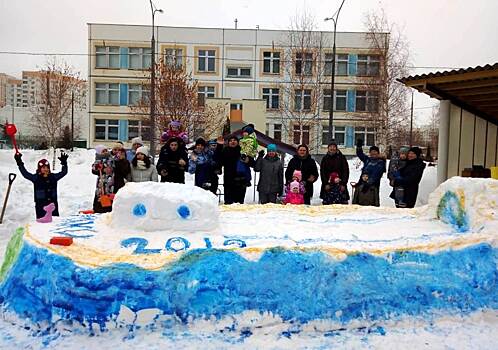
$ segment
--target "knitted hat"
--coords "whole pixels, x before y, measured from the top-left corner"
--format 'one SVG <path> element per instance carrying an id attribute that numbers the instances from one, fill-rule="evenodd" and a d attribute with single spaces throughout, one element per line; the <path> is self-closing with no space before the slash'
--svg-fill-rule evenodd
<path id="1" fill-rule="evenodd" d="M 330 183 L 334 183 L 336 178 L 339 178 L 339 176 L 337 172 L 333 172 L 330 174 L 329 181 Z"/>
<path id="2" fill-rule="evenodd" d="M 370 152 L 375 151 L 380 152 L 379 147 L 375 146 L 371 146 L 369 150 Z"/>
<path id="3" fill-rule="evenodd" d="M 38 161 L 37 166 L 37 173 L 41 173 L 41 168 L 45 166 L 47 166 L 50 170 L 50 165 L 48 160 L 46 159 L 42 159 Z"/>
<path id="4" fill-rule="evenodd" d="M 295 170 L 293 173 L 293 177 L 297 177 L 299 181 L 302 181 L 302 172 L 298 170 Z"/>
<path id="5" fill-rule="evenodd" d="M 295 181 L 292 181 L 290 184 L 290 188 L 291 192 L 294 192 L 296 189 L 299 190 L 299 182 Z"/>
<path id="6" fill-rule="evenodd" d="M 411 147 L 409 150 L 409 152 L 412 152 L 416 154 L 416 155 L 418 159 L 421 155 L 422 151 L 419 147 L 414 146 L 416 147 Z"/>
<path id="7" fill-rule="evenodd" d="M 147 158 L 149 155 L 149 151 L 148 147 L 144 146 L 142 146 L 138 148 L 137 147 L 136 154 L 140 153 L 144 154 Z"/>
<path id="8" fill-rule="evenodd" d="M 253 124 L 249 124 L 247 125 L 242 128 L 242 132 L 247 132 L 248 134 L 252 134 L 254 131 L 254 126 Z"/>
<path id="9" fill-rule="evenodd" d="M 122 143 L 120 142 L 116 142 L 112 145 L 112 149 L 122 149 L 124 148 Z"/>
<path id="10" fill-rule="evenodd" d="M 217 144 L 217 140 L 213 139 L 212 139 L 208 141 L 208 145 L 216 145 Z"/>
<path id="11" fill-rule="evenodd" d="M 277 150 L 277 146 L 274 144 L 269 144 L 267 147 L 267 151 L 270 152 L 276 152 Z"/>
<path id="12" fill-rule="evenodd" d="M 403 146 L 401 148 L 400 146 L 399 153 L 406 154 L 408 153 L 409 149 L 409 147 Z"/>
<path id="13" fill-rule="evenodd" d="M 168 139 L 168 134 L 167 132 L 163 132 L 160 139 L 162 143 L 163 142 L 166 142 Z"/>
<path id="14" fill-rule="evenodd" d="M 198 138 L 195 143 L 196 146 L 199 145 L 205 146 L 206 145 L 206 141 L 202 138 Z"/>
<path id="15" fill-rule="evenodd" d="M 239 138 L 237 136 L 233 135 L 234 136 L 230 136 L 227 140 L 227 141 L 236 140 L 238 142 L 239 142 Z"/>
<path id="16" fill-rule="evenodd" d="M 143 145 L 143 141 L 142 141 L 141 137 L 136 137 L 131 140 L 132 145 L 136 144 Z"/>
<path id="17" fill-rule="evenodd" d="M 177 120 L 174 120 L 170 122 L 169 125 L 171 127 L 175 127 L 180 128 L 181 126 L 181 122 Z"/>
<path id="18" fill-rule="evenodd" d="M 103 145 L 97 145 L 96 147 L 95 145 L 95 150 L 96 154 L 100 155 L 101 154 L 102 154 L 104 150 L 107 150 L 107 147 Z"/>

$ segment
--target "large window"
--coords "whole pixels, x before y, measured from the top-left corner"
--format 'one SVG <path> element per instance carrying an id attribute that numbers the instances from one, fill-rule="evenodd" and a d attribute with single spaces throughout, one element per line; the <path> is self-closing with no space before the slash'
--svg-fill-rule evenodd
<path id="1" fill-rule="evenodd" d="M 198 50 L 198 71 L 201 72 L 215 72 L 215 60 L 216 50 Z"/>
<path id="2" fill-rule="evenodd" d="M 101 105 L 119 105 L 119 83 L 96 83 L 96 104 Z"/>
<path id="3" fill-rule="evenodd" d="M 311 89 L 306 89 L 302 90 L 295 90 L 294 93 L 294 109 L 297 111 L 304 111 L 311 110 Z"/>
<path id="4" fill-rule="evenodd" d="M 365 146 L 373 146 L 375 143 L 375 128 L 367 127 L 355 127 L 355 131 L 354 138 L 356 140 L 360 139 L 364 141 Z"/>
<path id="5" fill-rule="evenodd" d="M 313 73 L 313 55 L 312 53 L 302 52 L 297 52 L 295 55 L 295 71 L 296 75 L 312 75 Z"/>
<path id="6" fill-rule="evenodd" d="M 164 51 L 166 65 L 177 68 L 181 69 L 183 66 L 183 49 L 179 48 L 166 48 Z"/>
<path id="7" fill-rule="evenodd" d="M 204 106 L 206 98 L 211 97 L 215 97 L 215 87 L 211 86 L 199 86 L 198 89 L 198 105 L 200 106 Z"/>
<path id="8" fill-rule="evenodd" d="M 335 90 L 335 99 L 334 110 L 337 111 L 346 111 L 347 95 L 347 91 L 345 90 Z M 329 89 L 324 89 L 323 92 L 323 110 L 325 111 L 329 111 L 330 109 L 331 97 L 331 90 Z"/>
<path id="9" fill-rule="evenodd" d="M 148 101 L 149 95 L 149 90 L 145 87 L 140 84 L 129 84 L 128 95 L 128 104 L 131 105 L 135 105 L 139 103 L 139 102 L 143 100 L 144 102 Z"/>
<path id="10" fill-rule="evenodd" d="M 133 120 L 129 120 L 128 123 L 128 139 L 129 141 L 136 137 L 141 137 L 143 141 L 150 141 L 150 127 L 146 122 L 142 121 Z"/>
<path id="11" fill-rule="evenodd" d="M 96 68 L 120 68 L 120 56 L 119 47 L 96 46 Z"/>
<path id="12" fill-rule="evenodd" d="M 282 124 L 274 124 L 273 127 L 273 138 L 278 141 L 281 141 L 282 139 Z"/>
<path id="13" fill-rule="evenodd" d="M 378 91 L 363 91 L 359 90 L 361 91 L 356 91 L 356 111 L 363 112 L 378 112 Z"/>
<path id="14" fill-rule="evenodd" d="M 263 53 L 263 73 L 270 74 L 280 74 L 280 52 L 266 51 L 264 52 Z"/>
<path id="15" fill-rule="evenodd" d="M 336 56 L 336 70 L 335 74 L 338 75 L 348 75 L 348 58 L 349 58 L 348 54 L 340 54 Z M 331 53 L 326 53 L 325 56 L 324 74 L 327 76 L 331 76 L 332 72 L 332 64 L 333 54 Z"/>
<path id="16" fill-rule="evenodd" d="M 227 77 L 233 77 L 246 78 L 250 78 L 251 76 L 251 68 L 249 67 L 228 67 L 227 70 Z"/>
<path id="17" fill-rule="evenodd" d="M 332 139 L 336 142 L 338 146 L 344 146 L 345 144 L 345 127 L 343 126 L 333 126 L 333 135 Z M 322 125 L 322 145 L 326 145 L 330 142 L 328 129 L 328 125 Z"/>
<path id="18" fill-rule="evenodd" d="M 266 108 L 269 109 L 278 109 L 279 107 L 279 89 L 277 88 L 263 88 L 262 91 L 263 99 L 267 100 L 266 101 Z"/>
<path id="19" fill-rule="evenodd" d="M 380 71 L 380 56 L 376 55 L 358 55 L 357 68 L 357 76 L 378 76 Z"/>
<path id="20" fill-rule="evenodd" d="M 308 145 L 310 140 L 310 126 L 308 125 L 304 125 L 294 124 L 293 129 L 293 142 L 295 145 L 304 144 Z"/>
<path id="21" fill-rule="evenodd" d="M 119 120 L 97 119 L 95 121 L 95 140 L 118 140 L 119 126 Z"/>
<path id="22" fill-rule="evenodd" d="M 149 69 L 151 65 L 151 48 L 129 48 L 129 69 Z"/>

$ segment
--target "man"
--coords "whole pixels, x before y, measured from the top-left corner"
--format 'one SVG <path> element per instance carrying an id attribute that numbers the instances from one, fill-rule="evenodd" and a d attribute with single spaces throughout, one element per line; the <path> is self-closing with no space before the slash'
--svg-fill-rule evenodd
<path id="1" fill-rule="evenodd" d="M 129 162 L 131 162 L 135 156 L 136 152 L 136 151 L 138 148 L 143 146 L 143 142 L 141 138 L 139 137 L 134 137 L 131 142 L 132 144 L 132 148 L 126 152 L 126 157 Z"/>
<path id="2" fill-rule="evenodd" d="M 325 193 L 325 187 L 329 178 L 332 173 L 337 173 L 340 180 L 340 185 L 342 190 L 345 191 L 345 198 L 349 199 L 349 195 L 347 191 L 347 186 L 349 178 L 349 168 L 348 163 L 344 155 L 340 151 L 337 146 L 336 142 L 331 142 L 328 146 L 328 151 L 321 161 L 320 174 L 322 181 L 321 189 L 320 194 L 320 198 L 324 199 Z"/>
<path id="3" fill-rule="evenodd" d="M 408 152 L 406 165 L 398 171 L 394 172 L 394 185 L 395 187 L 399 186 L 404 188 L 404 198 L 403 198 L 406 208 L 412 208 L 415 206 L 418 194 L 419 185 L 426 165 L 421 158 L 421 149 L 418 147 L 412 147 Z"/>
<path id="4" fill-rule="evenodd" d="M 311 157 L 309 153 L 309 149 L 307 145 L 302 144 L 298 146 L 297 150 L 297 154 L 292 158 L 288 165 L 285 175 L 286 183 L 291 183 L 293 175 L 295 170 L 301 171 L 302 175 L 302 179 L 305 183 L 304 204 L 310 205 L 313 194 L 313 183 L 317 181 L 319 175 L 315 160 Z"/>
<path id="5" fill-rule="evenodd" d="M 384 172 L 386 172 L 386 163 L 384 159 L 380 157 L 380 152 L 378 146 L 371 146 L 369 150 L 369 156 L 365 155 L 363 151 L 363 140 L 357 139 L 356 150 L 357 155 L 364 164 L 362 172 L 368 174 L 368 184 L 375 186 L 379 191 L 376 193 L 380 193 L 380 182 Z M 360 177 L 358 184 L 361 184 L 362 180 Z"/>

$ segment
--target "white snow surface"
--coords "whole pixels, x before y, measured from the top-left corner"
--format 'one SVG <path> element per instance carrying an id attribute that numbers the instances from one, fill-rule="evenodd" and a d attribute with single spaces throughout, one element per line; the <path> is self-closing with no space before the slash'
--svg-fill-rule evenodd
<path id="1" fill-rule="evenodd" d="M 158 321 L 142 328 L 130 329 L 117 324 L 114 329 L 101 333 L 94 326 L 91 332 L 81 326 L 60 323 L 58 327 L 47 330 L 41 324 L 36 330 L 15 320 L 16 316 L 5 314 L 0 321 L 0 349 L 37 349 L 41 348 L 60 349 L 158 349 L 162 348 L 225 349 L 240 348 L 249 349 L 268 348 L 277 349 L 300 348 L 320 349 L 337 348 L 430 349 L 496 349 L 496 334 L 498 330 L 498 312 L 494 310 L 483 310 L 466 317 L 456 316 L 446 316 L 429 320 L 409 319 L 391 324 L 353 324 L 345 326 L 318 321 L 299 326 L 286 322 L 272 315 L 262 315 L 250 312 L 218 320 L 213 319 L 197 320 L 188 325 L 166 319 L 158 326 Z M 30 182 L 22 178 L 14 161 L 12 151 L 0 150 L 0 201 L 4 198 L 9 172 L 19 175 L 13 185 L 4 218 L 4 223 L 0 225 L 0 257 L 2 261 L 6 244 L 16 228 L 34 220 L 33 188 Z M 59 182 L 59 207 L 61 216 L 67 216 L 92 207 L 96 178 L 90 171 L 95 151 L 78 149 L 69 153 L 69 174 Z M 422 180 L 417 205 L 428 204 L 430 193 L 436 188 L 436 167 L 427 167 Z M 41 158 L 53 159 L 51 152 L 23 150 L 23 159 L 28 170 L 34 172 L 36 163 Z M 391 189 L 385 176 L 381 185 L 381 206 L 394 207 L 393 202 L 388 196 Z M 362 164 L 356 159 L 350 162 L 350 182 L 359 179 Z M 258 218 L 257 226 L 271 228 L 274 224 L 271 213 Z M 246 200 L 250 204 L 258 200 L 252 187 L 247 189 Z M 319 204 L 320 181 L 316 182 L 312 204 Z M 193 177 L 187 174 L 187 184 L 193 184 Z M 234 212 L 233 222 L 242 213 Z M 60 171 L 60 163 L 56 161 L 56 171 Z M 144 317 L 140 315 L 129 315 L 129 317 Z M 241 333 L 244 328 L 251 331 Z M 486 208 L 477 208 L 481 212 Z"/>

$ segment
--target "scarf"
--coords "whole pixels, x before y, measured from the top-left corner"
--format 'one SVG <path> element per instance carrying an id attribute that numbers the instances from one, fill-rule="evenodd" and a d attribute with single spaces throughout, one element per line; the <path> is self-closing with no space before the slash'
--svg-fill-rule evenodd
<path id="1" fill-rule="evenodd" d="M 146 170 L 147 168 L 144 161 L 142 160 L 137 160 L 137 164 L 136 168 L 140 170 Z"/>

